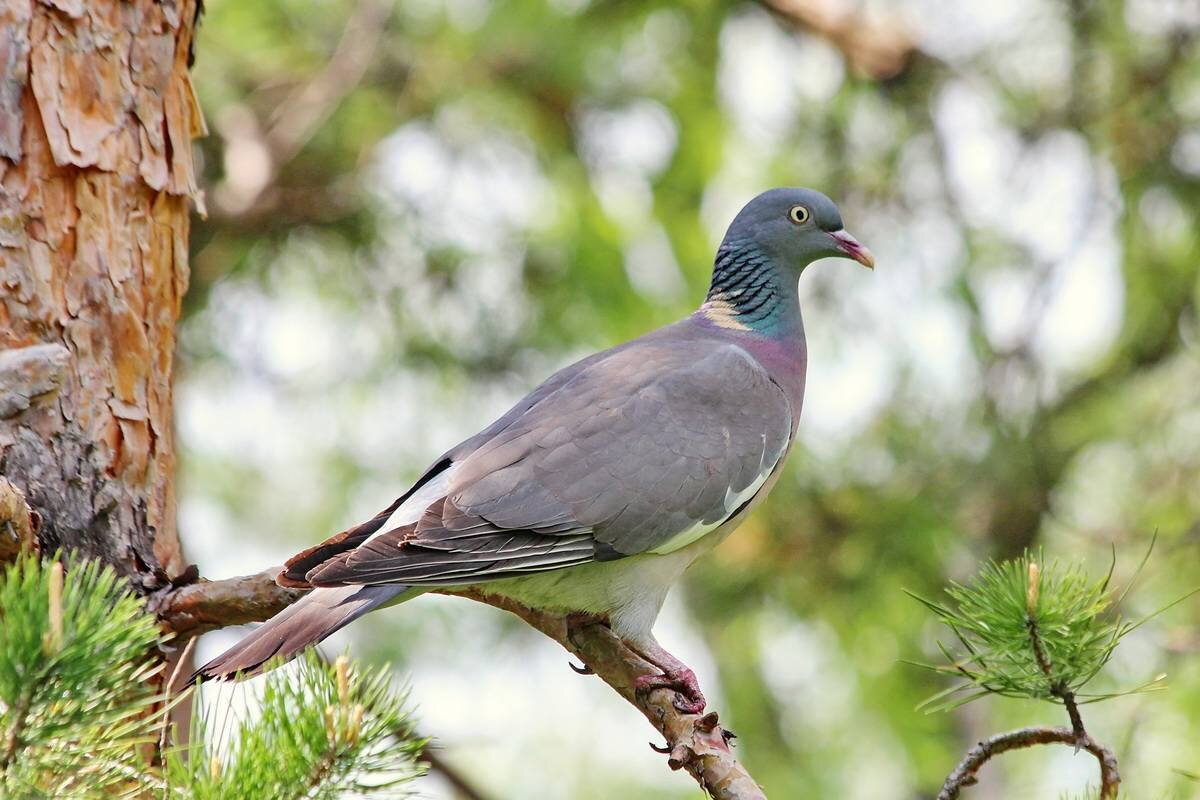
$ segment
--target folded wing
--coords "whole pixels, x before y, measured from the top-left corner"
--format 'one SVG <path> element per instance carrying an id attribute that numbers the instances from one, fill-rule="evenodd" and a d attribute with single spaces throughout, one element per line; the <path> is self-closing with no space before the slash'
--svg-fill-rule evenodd
<path id="1" fill-rule="evenodd" d="M 792 411 L 782 390 L 747 352 L 729 343 L 665 341 L 621 349 L 554 378 L 486 433 L 452 452 L 444 474 L 445 491 L 406 520 L 404 503 L 365 538 L 359 535 L 351 550 L 327 551 L 331 557 L 314 565 L 311 551 L 295 566 L 305 568 L 304 581 L 313 586 L 404 584 L 412 586 L 462 585 L 650 552 L 664 553 L 685 545 L 719 526 L 753 497 L 782 459 L 792 433 Z"/>

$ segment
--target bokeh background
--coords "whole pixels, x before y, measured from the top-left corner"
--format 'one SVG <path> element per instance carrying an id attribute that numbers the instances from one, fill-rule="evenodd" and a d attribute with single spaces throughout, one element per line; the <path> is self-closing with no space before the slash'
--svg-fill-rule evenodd
<path id="1" fill-rule="evenodd" d="M 902 661 L 934 659 L 938 627 L 902 589 L 935 596 L 947 580 L 968 578 L 983 560 L 1036 547 L 1102 575 L 1116 550 L 1118 583 L 1131 575 L 1156 530 L 1159 545 L 1121 611 L 1136 618 L 1200 585 L 1200 251 L 1196 248 L 1200 199 L 1200 5 L 1186 0 L 1013 0 L 1003 3 L 772 0 L 729 3 L 578 0 L 207 0 L 193 70 L 211 133 L 200 144 L 209 216 L 195 225 L 177 396 L 182 458 L 180 520 L 189 557 L 211 578 L 257 571 L 389 504 L 433 457 L 495 417 L 559 365 L 683 316 L 703 298 L 715 246 L 739 206 L 773 185 L 817 186 L 840 203 L 848 227 L 878 254 L 874 275 L 841 260 L 817 263 L 800 280 L 810 350 L 809 387 L 797 448 L 772 498 L 670 596 L 659 638 L 695 667 L 748 767 L 776 798 L 930 798 L 970 742 L 1013 725 L 1066 722 L 1053 705 L 1000 700 L 929 716 L 913 709 L 944 681 Z M 461 600 L 431 597 L 362 620 L 328 645 L 389 662 L 410 682 L 422 730 L 441 742 L 444 760 L 488 798 L 696 798 L 699 790 L 649 749 L 646 722 L 595 679 L 575 676 L 558 647 L 497 611 Z M 1168 690 L 1085 707 L 1089 730 L 1118 749 L 1131 798 L 1200 797 L 1200 718 L 1200 600 L 1193 598 L 1130 635 L 1098 685 L 1129 688 L 1166 672 Z M 972 799 L 1058 797 L 1095 778 L 1092 758 L 1043 747 L 994 761 Z M 230 630 L 205 637 L 198 656 L 206 659 L 238 635 Z M 459 795 L 436 773 L 419 786 L 432 799 Z"/>

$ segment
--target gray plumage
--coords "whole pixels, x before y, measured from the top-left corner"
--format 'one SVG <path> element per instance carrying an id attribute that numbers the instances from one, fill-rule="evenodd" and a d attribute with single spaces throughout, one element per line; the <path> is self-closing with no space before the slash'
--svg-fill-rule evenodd
<path id="1" fill-rule="evenodd" d="M 715 525 L 731 515 L 725 498 L 738 495 L 773 469 L 790 439 L 792 413 L 785 393 L 744 350 L 708 335 L 670 329 L 555 375 L 559 387 L 519 414 L 473 451 L 455 453 L 456 469 L 443 500 L 431 505 L 417 523 L 392 530 L 307 572 L 304 579 L 313 586 L 402 583 L 412 586 L 461 584 L 654 551 L 698 524 Z"/>
<path id="2" fill-rule="evenodd" d="M 692 560 L 718 542 L 770 488 L 794 438 L 802 402 L 806 354 L 796 288 L 799 270 L 814 258 L 837 254 L 872 265 L 870 253 L 843 231 L 836 207 L 819 192 L 775 189 L 756 198 L 735 219 L 717 256 L 712 288 L 704 305 L 687 319 L 560 370 L 490 426 L 447 452 L 396 502 L 372 519 L 294 557 L 279 576 L 282 584 L 316 589 L 199 672 L 204 678 L 257 670 L 272 656 L 288 657 L 370 610 L 434 587 L 482 585 L 532 606 L 597 614 L 640 651 L 667 657 L 649 632 L 667 589 Z"/>

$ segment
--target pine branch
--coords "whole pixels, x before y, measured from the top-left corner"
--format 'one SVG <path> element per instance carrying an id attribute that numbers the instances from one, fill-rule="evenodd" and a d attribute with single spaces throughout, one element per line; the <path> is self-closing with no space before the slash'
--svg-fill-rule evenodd
<path id="1" fill-rule="evenodd" d="M 1080 738 L 1075 730 L 1063 727 L 1031 727 L 993 736 L 978 743 L 971 749 L 948 777 L 937 796 L 937 800 L 955 800 L 959 797 L 961 789 L 977 782 L 976 773 L 988 760 L 1007 751 L 1045 744 L 1068 744 L 1091 753 L 1099 763 L 1101 783 L 1100 800 L 1114 800 L 1121 780 L 1118 771 L 1117 761 L 1112 751 L 1085 733 Z"/>
<path id="2" fill-rule="evenodd" d="M 256 574 L 213 581 L 202 579 L 183 585 L 173 585 L 152 597 L 151 606 L 164 630 L 181 638 L 196 636 L 215 629 L 265 620 L 287 607 L 304 595 L 306 591 L 281 587 L 273 580 L 281 568 L 273 567 Z"/>
<path id="3" fill-rule="evenodd" d="M 405 709 L 406 693 L 393 687 L 389 669 L 358 670 L 343 656 L 330 666 L 311 651 L 298 660 L 298 669 L 270 673 L 262 687 L 261 712 L 257 718 L 239 720 L 223 745 L 213 745 L 212 726 L 221 723 L 197 713 L 189 745 L 166 752 L 166 774 L 171 796 L 196 800 L 222 800 L 229 797 L 266 797 L 284 800 L 332 800 L 346 796 L 392 798 L 409 797 L 407 784 L 424 772 L 417 758 L 427 742 L 415 735 Z"/>
<path id="4" fill-rule="evenodd" d="M 1100 800 L 1114 800 L 1121 781 L 1114 752 L 1088 735 L 1078 708 L 1075 691 L 1090 681 L 1109 660 L 1120 639 L 1137 625 L 1105 616 L 1113 604 L 1109 589 L 1112 570 L 1100 581 L 1090 581 L 1076 568 L 1057 569 L 1055 564 L 1044 574 L 1039 562 L 1027 556 L 1019 560 L 986 565 L 971 585 L 954 584 L 947 590 L 954 606 L 919 599 L 952 629 L 967 653 L 956 660 L 944 646 L 941 650 L 950 663 L 933 669 L 964 678 L 966 682 L 936 695 L 924 703 L 945 710 L 988 694 L 1055 700 L 1063 704 L 1071 721 L 1071 728 L 1034 727 L 994 736 L 975 745 L 947 778 L 937 800 L 955 800 L 963 787 L 976 783 L 976 772 L 992 757 L 1008 751 L 1042 744 L 1061 743 L 1089 751 L 1098 759 L 1100 770 Z M 948 699 L 964 691 L 971 692 L 966 698 Z"/>
<path id="5" fill-rule="evenodd" d="M 568 617 L 530 609 L 505 598 L 478 591 L 443 590 L 439 593 L 461 596 L 511 612 L 558 643 L 583 663 L 585 672 L 594 673 L 642 713 L 666 740 L 666 748 L 654 748 L 668 754 L 668 766 L 673 770 L 685 769 L 714 800 L 763 800 L 765 794 L 728 746 L 734 734 L 721 728 L 715 711 L 703 716 L 683 714 L 674 707 L 672 693 L 662 689 L 643 696 L 633 688 L 637 676 L 657 673 L 658 669 L 631 651 L 602 623 L 574 627 Z M 273 580 L 277 570 L 269 570 L 250 576 L 222 581 L 201 581 L 166 592 L 155 601 L 161 625 L 183 638 L 218 627 L 267 619 L 299 597 L 300 593 L 278 587 Z"/>
<path id="6" fill-rule="evenodd" d="M 16 560 L 0 573 L 0 732 L 0 796 L 95 796 L 124 791 L 143 778 L 147 766 L 141 746 L 153 742 L 159 719 L 169 710 L 152 685 L 160 666 L 150 655 L 161 639 L 143 604 L 110 569 L 92 561 L 72 564 L 66 572 L 56 559 L 43 563 L 31 553 Z"/>
<path id="7" fill-rule="evenodd" d="M 732 753 L 729 743 L 735 735 L 719 726 L 716 711 L 702 716 L 682 713 L 674 707 L 672 693 L 661 689 L 644 696 L 634 690 L 634 680 L 641 675 L 657 674 L 658 669 L 627 648 L 605 624 L 592 624 L 576 628 L 567 617 L 530 609 L 508 599 L 475 590 L 442 592 L 472 599 L 511 612 L 561 645 L 581 661 L 583 665 L 639 710 L 667 741 L 666 748 L 651 747 L 668 755 L 668 765 L 672 770 L 685 769 L 713 800 L 765 800 L 766 794 Z"/>

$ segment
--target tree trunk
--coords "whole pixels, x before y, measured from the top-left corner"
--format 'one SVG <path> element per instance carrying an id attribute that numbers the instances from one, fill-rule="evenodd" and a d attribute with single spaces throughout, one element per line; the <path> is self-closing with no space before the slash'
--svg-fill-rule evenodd
<path id="1" fill-rule="evenodd" d="M 143 594 L 161 587 L 184 568 L 175 520 L 172 378 L 176 324 L 188 279 L 189 198 L 197 197 L 190 142 L 204 127 L 187 70 L 199 0 L 6 0 L 0 6 L 0 474 L 22 491 L 33 512 L 37 542 L 43 553 L 61 547 L 106 561 Z"/>

